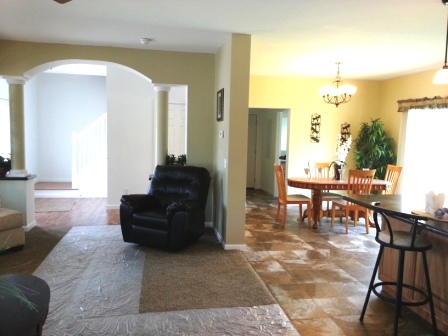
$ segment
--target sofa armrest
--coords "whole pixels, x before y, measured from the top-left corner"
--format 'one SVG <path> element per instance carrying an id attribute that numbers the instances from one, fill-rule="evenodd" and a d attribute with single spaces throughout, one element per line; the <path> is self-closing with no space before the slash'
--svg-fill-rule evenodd
<path id="1" fill-rule="evenodd" d="M 151 195 L 143 194 L 132 194 L 130 195 L 123 195 L 121 198 L 121 203 L 129 208 L 132 213 L 136 212 L 153 209 L 154 208 L 158 208 L 162 207 L 160 201 L 155 197 Z"/>

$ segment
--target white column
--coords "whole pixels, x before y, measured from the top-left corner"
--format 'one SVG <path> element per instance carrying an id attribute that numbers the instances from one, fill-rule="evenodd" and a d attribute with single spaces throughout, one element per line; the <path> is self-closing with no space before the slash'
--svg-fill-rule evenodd
<path id="1" fill-rule="evenodd" d="M 31 175 L 25 168 L 25 145 L 24 94 L 24 89 L 25 79 L 18 77 L 5 78 L 9 86 L 10 127 L 11 139 L 11 170 L 6 176 L 7 178 L 0 181 L 0 197 L 4 207 L 21 212 L 24 220 L 23 225 L 25 230 L 29 230 L 36 225 L 35 216 L 35 208 L 34 191 L 35 175 Z"/>
<path id="2" fill-rule="evenodd" d="M 156 142 L 156 165 L 160 165 L 165 163 L 166 156 L 168 151 L 168 121 L 169 97 L 169 93 L 170 87 L 164 86 L 156 86 L 154 87 L 156 94 L 156 138 L 155 136 Z"/>
<path id="3" fill-rule="evenodd" d="M 24 130 L 25 126 L 24 121 L 24 88 L 25 80 L 21 78 L 6 78 L 7 82 L 9 85 L 9 95 L 10 117 L 11 155 L 11 169 L 7 176 L 10 177 L 25 177 L 31 174 L 25 169 L 25 141 Z"/>

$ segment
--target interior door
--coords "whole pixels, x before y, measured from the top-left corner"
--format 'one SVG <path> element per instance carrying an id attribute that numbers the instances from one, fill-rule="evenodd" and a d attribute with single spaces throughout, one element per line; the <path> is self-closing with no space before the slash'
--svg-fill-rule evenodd
<path id="1" fill-rule="evenodd" d="M 253 114 L 249 114 L 248 123 L 248 136 L 247 159 L 247 165 L 246 184 L 246 188 L 255 188 L 255 181 L 256 159 L 256 153 L 257 131 L 257 115 Z"/>
<path id="2" fill-rule="evenodd" d="M 177 156 L 182 154 L 186 154 L 186 140 L 185 142 L 186 134 L 186 119 L 185 104 L 173 104 L 169 103 L 168 122 L 168 153 L 173 154 Z"/>

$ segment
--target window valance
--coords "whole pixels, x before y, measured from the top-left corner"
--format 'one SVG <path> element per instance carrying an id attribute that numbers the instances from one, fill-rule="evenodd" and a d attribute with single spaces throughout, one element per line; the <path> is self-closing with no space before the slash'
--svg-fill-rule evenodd
<path id="1" fill-rule="evenodd" d="M 423 109 L 427 108 L 431 109 L 442 108 L 448 108 L 448 97 L 434 96 L 436 97 L 430 98 L 426 97 L 422 98 L 401 100 L 397 101 L 398 105 L 398 112 L 407 112 L 411 109 Z"/>

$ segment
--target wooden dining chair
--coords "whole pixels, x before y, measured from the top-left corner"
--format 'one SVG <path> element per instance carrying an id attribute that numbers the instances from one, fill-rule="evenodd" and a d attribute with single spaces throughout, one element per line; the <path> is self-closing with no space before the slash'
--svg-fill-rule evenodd
<path id="1" fill-rule="evenodd" d="M 320 218 L 324 217 L 331 217 L 331 210 L 330 203 L 334 200 L 341 200 L 342 196 L 340 194 L 331 192 L 328 190 L 322 190 L 322 204 L 326 206 L 326 210 L 321 211 Z M 330 178 L 331 172 L 331 167 L 329 162 L 315 162 L 311 170 L 312 177 L 319 178 Z M 306 218 L 311 209 L 307 209 L 304 213 L 303 217 Z M 341 222 L 343 217 L 340 217 Z M 324 208 L 322 205 L 322 209 Z"/>
<path id="2" fill-rule="evenodd" d="M 274 169 L 276 177 L 277 184 L 278 190 L 278 203 L 277 208 L 276 221 L 278 220 L 280 212 L 281 207 L 283 206 L 282 220 L 281 226 L 284 227 L 286 222 L 287 206 L 290 205 L 299 205 L 299 215 L 298 220 L 303 222 L 302 211 L 302 206 L 305 205 L 309 208 L 311 208 L 311 199 L 304 195 L 300 194 L 288 195 L 286 191 L 286 187 L 284 174 L 282 166 L 274 164 Z M 308 215 L 308 226 L 310 227 L 311 223 Z"/>
<path id="3" fill-rule="evenodd" d="M 372 170 L 349 170 L 347 194 L 370 194 L 371 189 L 376 169 Z M 348 234 L 348 220 L 352 212 L 353 215 L 353 219 L 355 227 L 358 220 L 358 214 L 362 211 L 364 215 L 366 231 L 367 235 L 369 232 L 369 213 L 366 208 L 350 202 L 343 200 L 336 200 L 332 202 L 331 227 L 334 227 L 334 220 L 336 213 L 336 209 L 342 209 L 345 213 L 345 222 L 346 234 Z"/>
<path id="4" fill-rule="evenodd" d="M 387 167 L 385 176 L 384 180 L 389 182 L 392 184 L 391 185 L 387 187 L 387 189 L 383 191 L 383 194 L 395 194 L 396 190 L 396 189 L 400 175 L 401 175 L 402 167 L 388 164 Z"/>

